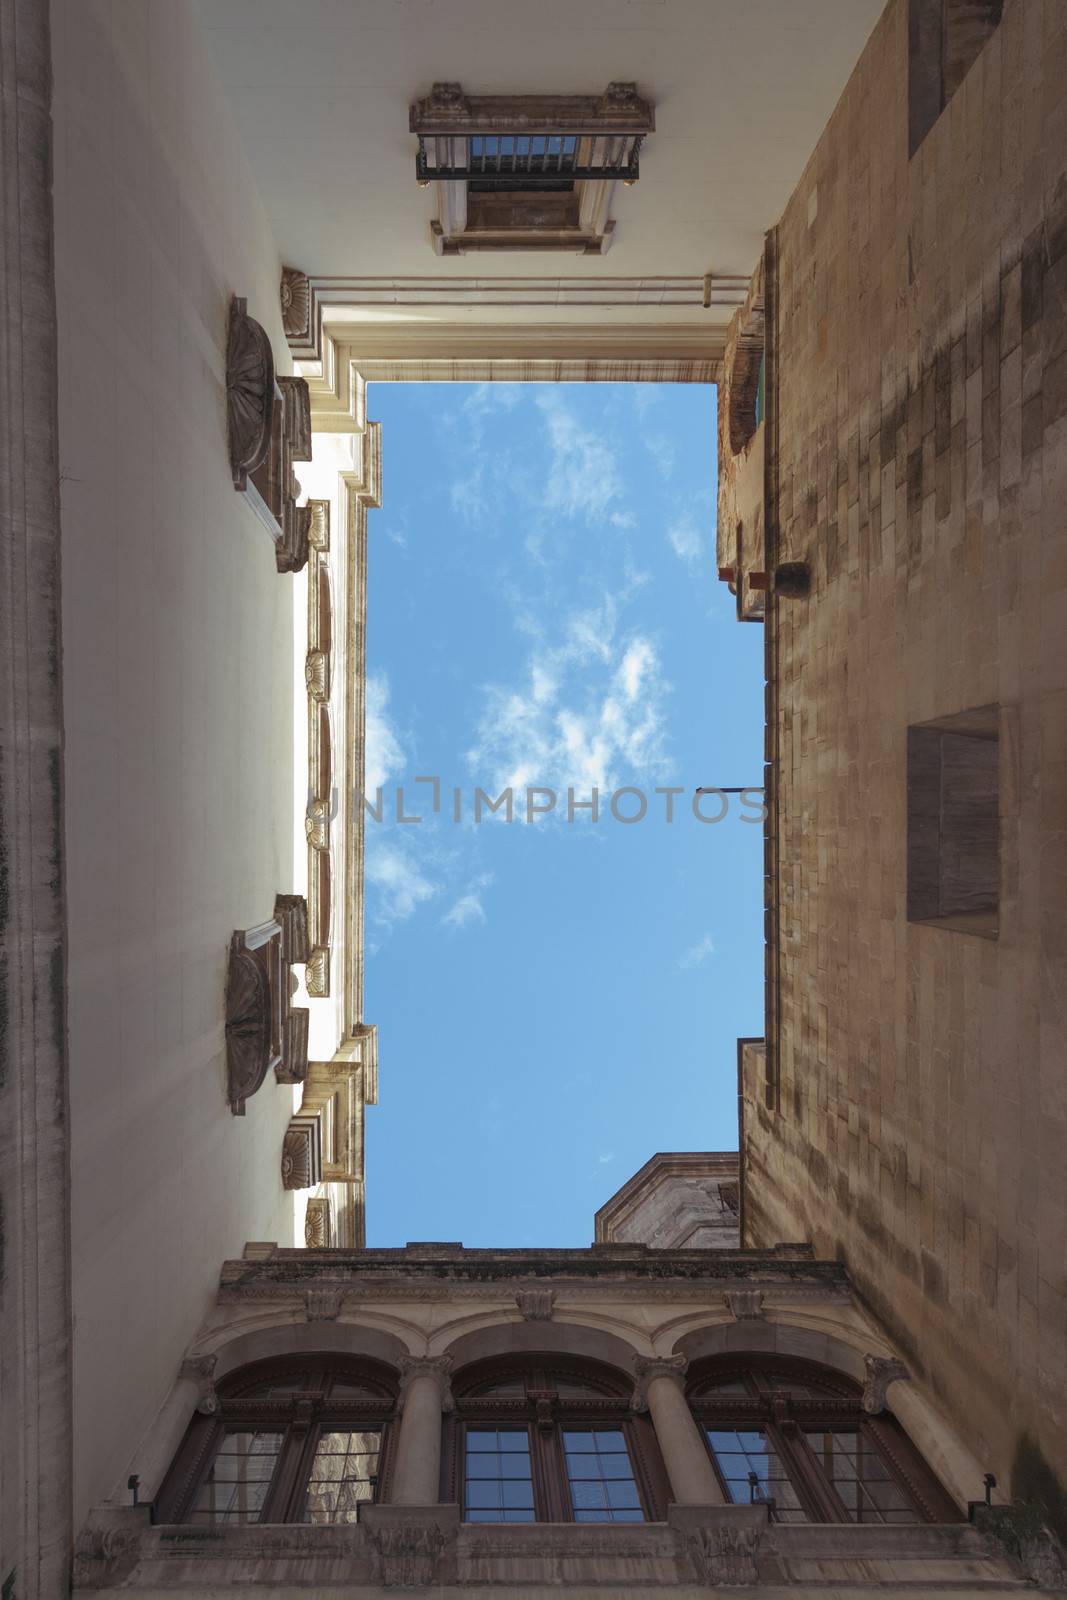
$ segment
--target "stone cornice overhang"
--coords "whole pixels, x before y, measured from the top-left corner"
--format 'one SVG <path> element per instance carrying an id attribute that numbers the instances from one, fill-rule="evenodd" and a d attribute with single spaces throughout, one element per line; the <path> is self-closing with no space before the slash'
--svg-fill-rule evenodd
<path id="1" fill-rule="evenodd" d="M 275 1249 L 259 1258 L 225 1262 L 220 1279 L 220 1300 L 298 1296 L 310 1289 L 328 1286 L 378 1300 L 509 1295 L 517 1283 L 548 1279 L 567 1292 L 600 1291 L 629 1298 L 674 1296 L 690 1299 L 704 1287 L 722 1292 L 732 1286 L 758 1287 L 770 1296 L 838 1299 L 850 1293 L 846 1270 L 837 1262 L 815 1260 L 808 1246 L 785 1246 L 763 1251 L 699 1250 L 659 1251 L 630 1244 L 554 1250 L 477 1250 L 445 1245 L 411 1246 L 404 1249 L 324 1250 Z"/>

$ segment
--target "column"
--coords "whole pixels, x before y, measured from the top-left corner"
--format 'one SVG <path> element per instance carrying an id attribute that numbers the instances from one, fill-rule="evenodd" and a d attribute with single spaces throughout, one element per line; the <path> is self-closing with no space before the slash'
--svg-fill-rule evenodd
<path id="1" fill-rule="evenodd" d="M 0 0 L 0 382 L 0 856 L 7 862 L 7 893 L 0 911 L 0 1002 L 9 1068 L 0 1084 L 0 1207 L 4 1216 L 5 1268 L 0 1287 L 0 1547 L 4 1551 L 0 1580 L 25 1600 L 69 1593 L 71 1529 L 71 1367 L 69 1181 L 62 729 L 56 314 L 53 262 L 51 76 L 48 0 Z"/>
<path id="2" fill-rule="evenodd" d="M 416 1506 L 436 1505 L 439 1501 L 442 1413 L 453 1408 L 449 1382 L 452 1360 L 451 1356 L 421 1357 L 402 1357 L 399 1364 L 401 1371 L 400 1397 L 401 1420 L 390 1500 L 393 1504 Z"/>
<path id="3" fill-rule="evenodd" d="M 648 1409 L 676 1504 L 720 1505 L 726 1503 L 707 1450 L 684 1394 L 684 1377 L 688 1363 L 682 1355 L 662 1358 L 638 1357 L 635 1362 L 637 1381 L 632 1404 L 635 1410 Z"/>

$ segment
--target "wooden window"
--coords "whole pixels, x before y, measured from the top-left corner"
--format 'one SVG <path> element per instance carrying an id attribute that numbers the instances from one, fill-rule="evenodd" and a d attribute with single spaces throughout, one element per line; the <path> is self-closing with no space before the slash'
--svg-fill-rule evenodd
<path id="1" fill-rule="evenodd" d="M 890 1415 L 865 1413 L 859 1386 L 843 1375 L 802 1360 L 740 1355 L 702 1363 L 690 1370 L 689 1396 L 726 1498 L 733 1503 L 767 1502 L 773 1521 L 787 1524 L 828 1523 L 901 1524 L 960 1520 L 958 1510 Z"/>
<path id="2" fill-rule="evenodd" d="M 967 74 L 1001 20 L 1004 0 L 909 0 L 909 156 L 914 154 Z"/>
<path id="3" fill-rule="evenodd" d="M 663 1518 L 669 1492 L 649 1418 L 629 1411 L 633 1381 L 600 1363 L 531 1356 L 477 1364 L 461 1373 L 452 1384 L 456 1407 L 446 1426 L 444 1498 L 461 1502 L 465 1522 L 641 1522 Z"/>
<path id="4" fill-rule="evenodd" d="M 157 1499 L 155 1520 L 167 1523 L 221 1524 L 254 1522 L 355 1523 L 360 1505 L 377 1499 L 387 1460 L 396 1389 L 391 1373 L 376 1364 L 322 1356 L 284 1362 L 262 1362 L 231 1375 L 220 1388 L 217 1413 L 194 1418 Z"/>
<path id="5" fill-rule="evenodd" d="M 987 706 L 908 729 L 907 760 L 908 869 L 907 892 L 907 919 L 992 938 L 997 937 L 999 894 L 999 762 L 998 707 Z"/>

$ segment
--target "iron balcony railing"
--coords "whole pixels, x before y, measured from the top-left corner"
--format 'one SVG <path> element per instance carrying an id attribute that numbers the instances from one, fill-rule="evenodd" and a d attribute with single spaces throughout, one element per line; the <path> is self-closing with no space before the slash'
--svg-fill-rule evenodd
<path id="1" fill-rule="evenodd" d="M 482 135 L 420 134 L 416 178 L 423 184 L 433 181 L 476 181 L 480 186 L 514 189 L 544 187 L 546 183 L 585 180 L 618 180 L 631 185 L 639 178 L 639 153 L 643 138 L 642 134 L 601 132 L 586 134 L 577 132 L 569 134 L 488 134 Z"/>

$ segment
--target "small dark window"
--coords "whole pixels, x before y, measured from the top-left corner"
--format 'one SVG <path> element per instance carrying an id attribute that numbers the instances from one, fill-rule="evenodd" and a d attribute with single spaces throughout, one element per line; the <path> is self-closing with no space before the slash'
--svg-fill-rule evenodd
<path id="1" fill-rule="evenodd" d="M 909 0 L 909 154 L 913 155 L 961 83 L 1001 20 L 1004 0 Z"/>
<path id="2" fill-rule="evenodd" d="M 998 708 L 990 706 L 909 728 L 907 751 L 908 854 L 907 919 L 992 938 L 997 937 L 999 896 L 999 761 Z"/>

